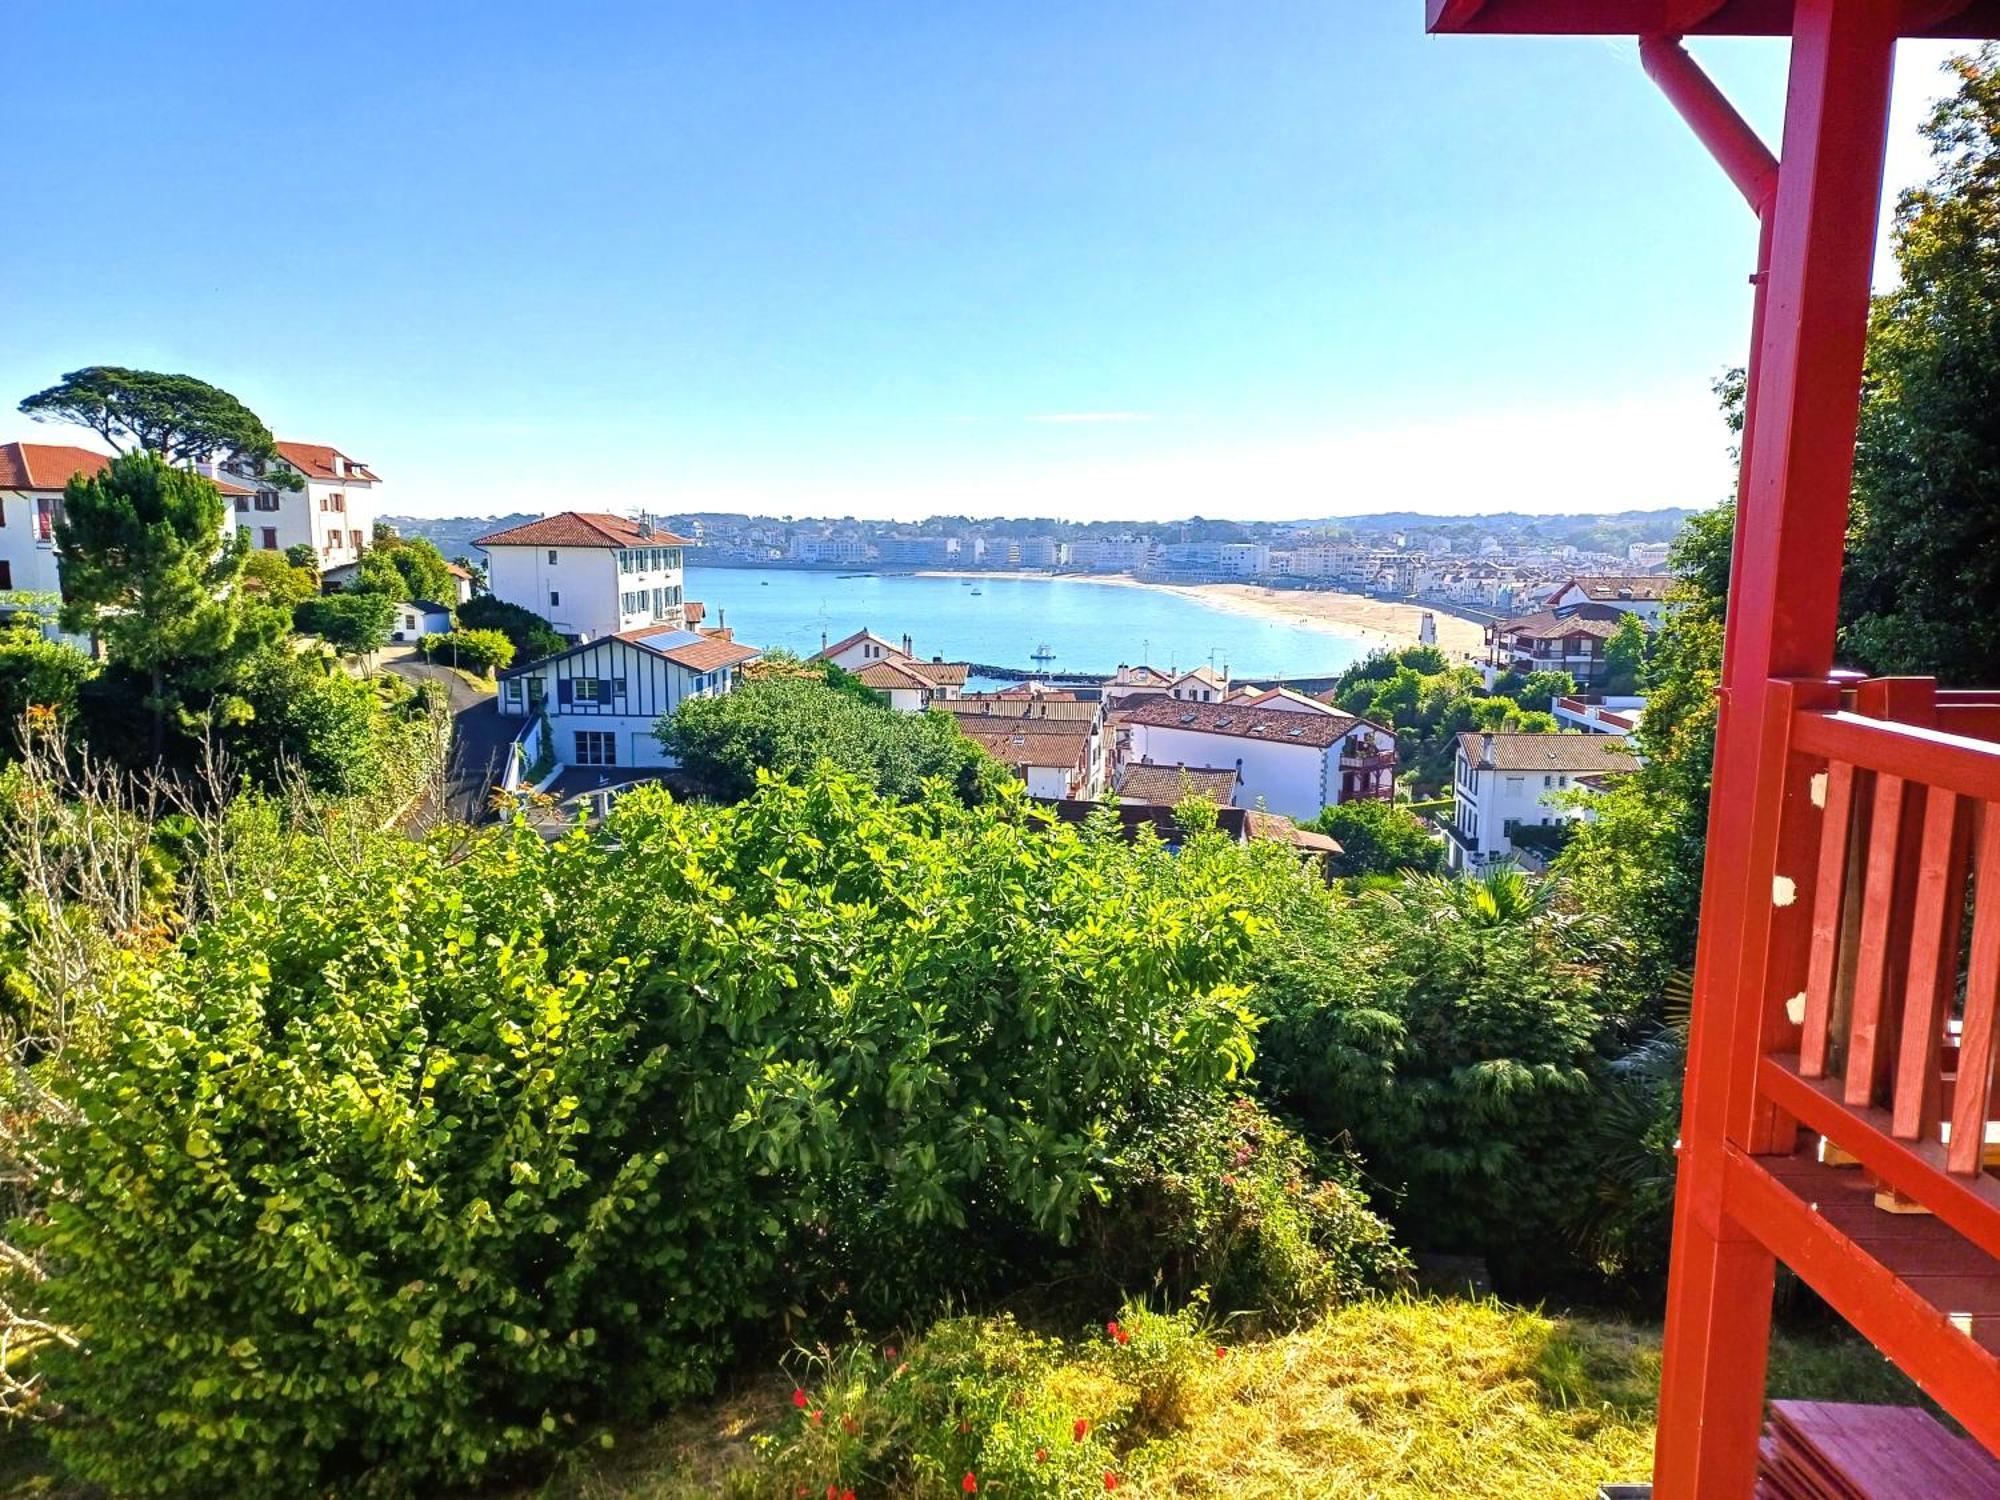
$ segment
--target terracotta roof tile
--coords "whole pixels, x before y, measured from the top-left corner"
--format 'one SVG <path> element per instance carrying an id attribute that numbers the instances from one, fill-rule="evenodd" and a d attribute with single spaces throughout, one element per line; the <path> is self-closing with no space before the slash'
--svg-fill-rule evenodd
<path id="1" fill-rule="evenodd" d="M 0 489 L 61 490 L 75 474 L 96 474 L 108 465 L 110 457 L 99 452 L 75 446 L 10 442 L 0 445 Z"/>
<path id="2" fill-rule="evenodd" d="M 1629 772 L 1637 769 L 1640 761 L 1629 751 L 1624 736 L 1585 734 L 1500 733 L 1487 736 L 1473 731 L 1458 735 L 1459 748 L 1476 768 L 1516 773 L 1537 772 L 1559 772 L 1593 774 Z"/>
<path id="3" fill-rule="evenodd" d="M 1129 707 L 1120 713 L 1120 722 L 1324 749 L 1340 741 L 1357 726 L 1367 722 L 1343 713 L 1319 714 L 1289 710 L 1277 710 L 1226 703 L 1203 703 L 1157 698 Z"/>
<path id="4" fill-rule="evenodd" d="M 1190 796 L 1198 796 L 1225 806 L 1232 801 L 1240 776 L 1234 769 L 1185 766 L 1180 764 L 1157 764 L 1135 763 L 1126 766 L 1119 776 L 1117 787 L 1120 796 L 1140 801 L 1176 805 Z"/>
<path id="5" fill-rule="evenodd" d="M 477 538 L 474 545 L 483 549 L 498 546 L 529 546 L 621 549 L 648 546 L 693 546 L 694 542 L 654 526 L 649 534 L 642 535 L 638 522 L 616 514 L 567 511 Z"/>
<path id="6" fill-rule="evenodd" d="M 274 445 L 279 456 L 309 478 L 339 482 L 374 483 L 378 478 L 366 466 L 350 458 L 334 446 L 279 440 Z M 334 463 L 335 458 L 343 459 L 347 467 L 344 473 L 337 470 Z"/>

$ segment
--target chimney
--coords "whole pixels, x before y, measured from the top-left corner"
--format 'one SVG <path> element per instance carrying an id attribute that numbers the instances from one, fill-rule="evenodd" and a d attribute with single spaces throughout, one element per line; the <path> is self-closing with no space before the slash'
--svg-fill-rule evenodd
<path id="1" fill-rule="evenodd" d="M 1481 768 L 1490 769 L 1493 764 L 1494 738 L 1493 734 L 1489 732 L 1482 735 L 1481 746 Z"/>
<path id="2" fill-rule="evenodd" d="M 913 648 L 912 637 L 906 632 L 902 638 L 902 652 L 906 656 L 913 656 Z"/>
<path id="3" fill-rule="evenodd" d="M 823 628 L 821 635 L 821 651 L 824 652 L 829 644 L 827 631 Z"/>

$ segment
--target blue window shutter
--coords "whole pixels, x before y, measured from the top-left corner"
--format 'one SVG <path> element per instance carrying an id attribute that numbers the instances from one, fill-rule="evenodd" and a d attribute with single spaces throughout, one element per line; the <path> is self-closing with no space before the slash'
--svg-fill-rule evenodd
<path id="1" fill-rule="evenodd" d="M 570 679 L 564 678 L 557 681 L 557 700 L 559 705 L 570 705 L 573 701 L 573 687 Z"/>

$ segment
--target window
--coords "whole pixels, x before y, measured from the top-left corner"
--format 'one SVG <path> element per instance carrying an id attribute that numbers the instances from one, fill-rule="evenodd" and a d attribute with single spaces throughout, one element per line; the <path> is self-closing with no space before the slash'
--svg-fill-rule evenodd
<path id="1" fill-rule="evenodd" d="M 504 681 L 502 685 L 503 694 L 507 703 L 511 706 L 520 706 L 523 696 L 523 688 L 522 679 L 516 678 L 509 678 Z"/>
<path id="2" fill-rule="evenodd" d="M 254 498 L 254 508 L 259 511 L 272 512 L 279 510 L 281 503 L 280 497 L 276 491 L 264 490 L 258 492 Z"/>
<path id="3" fill-rule="evenodd" d="M 552 548 L 547 551 L 547 563 L 552 566 L 557 564 L 558 560 L 558 550 Z"/>
<path id="4" fill-rule="evenodd" d="M 577 765 L 594 766 L 616 766 L 616 735 L 607 731 L 577 730 L 574 734 L 576 750 L 575 760 Z"/>
<path id="5" fill-rule="evenodd" d="M 34 530 L 35 540 L 42 542 L 52 541 L 53 524 L 56 502 L 52 499 L 40 496 L 35 503 Z"/>
<path id="6" fill-rule="evenodd" d="M 344 494 L 334 493 L 329 496 L 329 508 L 333 513 L 345 513 L 345 503 Z"/>
<path id="7" fill-rule="evenodd" d="M 601 700 L 601 680 L 594 678 L 579 678 L 573 680 L 573 701 L 580 703 L 595 703 Z"/>
<path id="8" fill-rule="evenodd" d="M 558 607 L 560 604 L 560 595 L 558 591 L 551 590 L 549 594 L 549 603 L 551 607 Z"/>
<path id="9" fill-rule="evenodd" d="M 274 552 L 278 547 L 278 539 L 277 528 L 267 526 L 261 528 L 261 549 Z"/>
<path id="10" fill-rule="evenodd" d="M 1506 791 L 1510 795 L 1520 795 L 1524 792 L 1525 777 L 1516 775 L 1510 775 L 1505 778 Z"/>
<path id="11" fill-rule="evenodd" d="M 246 513 L 249 509 L 249 503 L 250 497 L 239 495 L 234 498 L 234 510 L 239 513 Z"/>
<path id="12" fill-rule="evenodd" d="M 358 554 L 363 548 L 363 533 L 357 529 L 349 532 L 350 545 Z"/>
<path id="13" fill-rule="evenodd" d="M 11 574 L 11 562 L 0 558 L 0 590 L 11 590 L 13 586 Z"/>
<path id="14" fill-rule="evenodd" d="M 1552 774 L 1545 774 L 1543 779 L 1545 789 L 1555 787 L 1556 783 L 1556 777 Z"/>

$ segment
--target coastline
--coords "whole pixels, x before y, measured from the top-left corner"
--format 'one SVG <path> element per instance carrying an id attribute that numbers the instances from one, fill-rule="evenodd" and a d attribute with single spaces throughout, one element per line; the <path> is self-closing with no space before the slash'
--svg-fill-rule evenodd
<path id="1" fill-rule="evenodd" d="M 1479 624 L 1437 606 L 1373 598 L 1336 590 L 1274 589 L 1256 584 L 1222 582 L 1183 584 L 1139 580 L 1128 574 L 1056 574 L 1026 570 L 914 569 L 914 576 L 1066 582 L 1145 589 L 1189 597 L 1230 612 L 1276 620 L 1361 641 L 1371 649 L 1417 645 L 1421 617 L 1428 611 L 1435 620 L 1439 647 L 1449 656 L 1479 656 L 1483 650 L 1483 629 Z"/>

